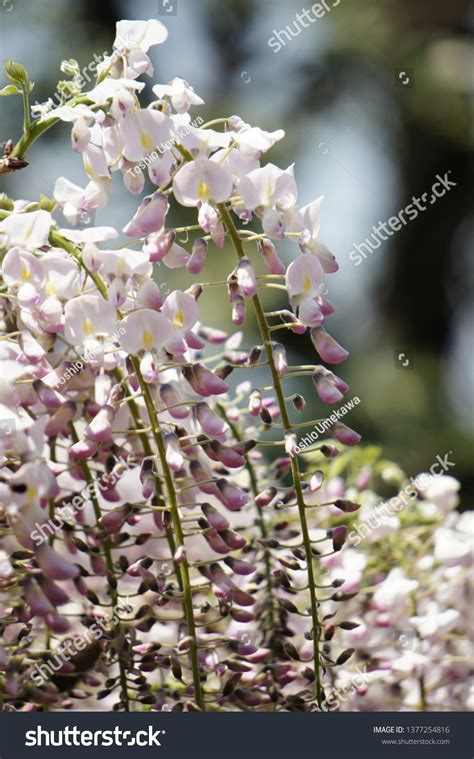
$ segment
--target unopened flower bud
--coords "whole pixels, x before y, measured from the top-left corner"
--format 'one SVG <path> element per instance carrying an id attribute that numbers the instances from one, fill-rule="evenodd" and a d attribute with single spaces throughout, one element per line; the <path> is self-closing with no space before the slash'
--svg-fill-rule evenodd
<path id="1" fill-rule="evenodd" d="M 259 416 L 262 406 L 262 396 L 259 390 L 253 390 L 250 396 L 249 403 L 249 413 L 254 416 Z"/>
<path id="2" fill-rule="evenodd" d="M 197 283 L 195 283 L 189 287 L 184 291 L 185 293 L 190 295 L 197 301 L 202 293 L 203 289 L 201 285 Z"/>
<path id="3" fill-rule="evenodd" d="M 186 560 L 186 551 L 184 545 L 180 545 L 177 549 L 174 555 L 174 562 L 179 565 L 180 564 L 184 563 Z"/>
<path id="4" fill-rule="evenodd" d="M 249 365 L 252 366 L 258 363 L 260 359 L 262 352 L 262 346 L 254 346 L 251 350 L 249 354 L 248 361 Z"/>
<path id="5" fill-rule="evenodd" d="M 293 456 L 297 453 L 298 449 L 297 440 L 295 433 L 289 432 L 285 434 L 285 451 L 288 455 Z"/>
<path id="6" fill-rule="evenodd" d="M 304 398 L 301 394 L 295 393 L 291 398 L 292 402 L 294 406 L 297 411 L 301 412 L 305 409 L 306 405 L 306 402 Z"/>
<path id="7" fill-rule="evenodd" d="M 279 275 L 285 274 L 286 270 L 285 266 L 278 256 L 275 246 L 271 241 L 266 238 L 258 242 L 257 247 L 264 260 L 265 265 L 270 274 Z"/>
<path id="8" fill-rule="evenodd" d="M 273 347 L 273 357 L 275 365 L 277 372 L 280 377 L 286 373 L 288 365 L 286 351 L 283 345 L 279 343 L 275 343 Z"/>
<path id="9" fill-rule="evenodd" d="M 208 249 L 208 245 L 207 241 L 201 238 L 199 238 L 194 241 L 191 255 L 186 264 L 186 267 L 189 272 L 196 274 L 200 272 L 205 262 L 206 254 Z"/>
<path id="10" fill-rule="evenodd" d="M 334 505 L 341 510 L 346 513 L 351 513 L 356 511 L 360 508 L 360 504 L 358 504 L 346 499 L 338 499 L 334 501 Z"/>
<path id="11" fill-rule="evenodd" d="M 162 260 L 169 252 L 174 243 L 176 236 L 174 230 L 167 229 L 163 232 L 149 236 L 143 249 L 145 253 L 149 254 L 150 258 L 150 262 L 157 262 Z"/>
<path id="12" fill-rule="evenodd" d="M 264 406 L 262 406 L 260 410 L 260 417 L 264 424 L 270 425 L 271 424 L 273 420 L 271 414 L 268 409 Z"/>
<path id="13" fill-rule="evenodd" d="M 247 298 L 253 297 L 257 291 L 257 283 L 255 273 L 252 264 L 248 258 L 242 258 L 237 266 L 236 271 L 237 282 L 241 292 Z"/>
<path id="14" fill-rule="evenodd" d="M 245 319 L 245 303 L 243 298 L 239 295 L 235 295 L 231 300 L 232 308 L 232 319 L 233 323 L 239 326 L 242 325 Z"/>
<path id="15" fill-rule="evenodd" d="M 277 494 L 277 489 L 274 487 L 269 487 L 263 491 L 258 494 L 255 498 L 255 502 L 257 506 L 262 507 L 266 506 L 274 499 Z"/>
<path id="16" fill-rule="evenodd" d="M 333 545 L 333 551 L 340 551 L 344 544 L 347 536 L 348 530 L 347 525 L 340 525 L 331 530 L 331 534 Z"/>
<path id="17" fill-rule="evenodd" d="M 300 322 L 294 314 L 288 310 L 284 310 L 280 312 L 280 319 L 285 323 L 290 325 L 289 329 L 296 334 L 305 334 L 307 327 L 301 322 Z"/>
<path id="18" fill-rule="evenodd" d="M 345 445 L 355 445 L 359 443 L 362 437 L 356 432 L 342 423 L 337 422 L 328 430 L 328 434 L 333 437 L 341 443 Z"/>
<path id="19" fill-rule="evenodd" d="M 351 657 L 355 650 L 354 648 L 348 648 L 341 653 L 336 660 L 335 664 L 339 666 L 343 664 Z"/>
<path id="20" fill-rule="evenodd" d="M 338 344 L 336 340 L 321 327 L 316 327 L 311 329 L 311 338 L 314 345 L 322 360 L 330 364 L 338 364 L 344 361 L 350 353 Z"/>
<path id="21" fill-rule="evenodd" d="M 330 458 L 334 458 L 339 455 L 339 451 L 335 446 L 328 444 L 323 444 L 320 448 L 321 453 L 327 458 L 330 459 Z"/>

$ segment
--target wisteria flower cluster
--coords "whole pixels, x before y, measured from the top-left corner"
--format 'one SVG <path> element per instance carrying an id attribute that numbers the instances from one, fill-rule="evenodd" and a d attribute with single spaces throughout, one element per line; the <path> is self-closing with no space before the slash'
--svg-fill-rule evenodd
<path id="1" fill-rule="evenodd" d="M 353 595 L 343 609 L 352 622 L 341 626 L 340 641 L 354 652 L 346 667 L 334 669 L 331 692 L 327 689 L 326 704 L 329 710 L 362 711 L 471 711 L 474 704 L 474 674 L 470 622 L 473 592 L 471 559 L 473 524 L 473 511 L 457 512 L 459 483 L 453 476 L 420 474 L 410 482 L 398 466 L 381 458 L 378 449 L 358 449 L 345 453 L 325 467 L 326 478 L 321 488 L 306 499 L 313 505 L 321 530 L 327 525 L 328 516 L 316 506 L 337 498 L 356 500 L 362 507 L 346 520 L 347 542 L 343 551 L 321 559 L 331 578 L 346 577 L 342 590 Z M 322 637 L 330 641 L 334 634 L 333 622 L 329 619 Z"/>
<path id="2" fill-rule="evenodd" d="M 22 65 L 7 61 L 5 95 L 21 94 L 26 107 L 22 138 L 8 144 L 0 169 L 4 174 L 27 167 L 27 149 L 42 134 L 61 121 L 70 124 L 72 149 L 82 157 L 87 178 L 83 188 L 59 176 L 52 199 L 14 200 L 3 194 L 0 213 L 1 282 L 0 471 L 0 587 L 3 596 L 0 629 L 0 688 L 6 709 L 23 710 L 78 708 L 84 702 L 108 710 L 329 710 L 329 697 L 372 622 L 379 628 L 392 603 L 415 587 L 400 568 L 373 576 L 379 585 L 367 614 L 355 597 L 365 556 L 345 546 L 350 522 L 363 499 L 328 490 L 322 468 L 361 436 L 341 422 L 335 422 L 316 451 L 323 467 L 306 474 L 297 455 L 298 429 L 315 423 L 296 421 L 307 403 L 301 394 L 288 394 L 286 379 L 302 375 L 313 377 L 315 401 L 335 405 L 349 386 L 324 365 L 289 366 L 284 345 L 272 333 L 283 330 L 302 341 L 308 330 L 317 355 L 324 364 L 337 365 L 349 355 L 325 329 L 334 306 L 323 296 L 325 276 L 338 270 L 335 258 L 319 240 L 321 197 L 300 207 L 293 165 L 283 170 L 267 161 L 266 154 L 285 133 L 251 126 L 237 116 L 192 122 L 190 111 L 204 102 L 181 78 L 152 86 L 155 99 L 147 108 L 140 107 L 141 75 L 154 75 L 148 49 L 166 39 L 167 31 L 159 21 L 119 21 L 113 53 L 99 65 L 96 86 L 84 93 L 76 60 L 62 62 L 61 104 L 27 105 L 32 85 Z M 151 187 L 122 231 L 129 241 L 117 245 L 118 230 L 92 224 L 94 212 L 105 207 L 112 192 L 112 174 L 120 172 L 126 189 L 136 196 Z M 203 324 L 200 305 L 211 301 L 216 287 L 226 288 L 235 333 L 227 334 L 220 323 Z M 441 617 L 433 636 L 458 624 L 444 619 L 442 589 L 406 618 L 414 629 L 426 630 L 430 602 Z M 226 281 L 202 282 L 199 275 L 206 261 L 219 258 L 229 265 Z M 180 270 L 182 287 L 166 294 L 159 290 L 163 267 Z M 385 656 L 376 691 L 393 693 L 397 674 Z M 192 223 L 180 228 L 170 226 L 167 213 L 175 205 L 191 209 Z M 464 577 L 442 559 L 439 574 L 461 585 Z M 283 237 L 295 245 L 289 266 L 277 248 Z M 439 676 L 449 678 L 461 674 L 462 664 L 441 666 Z M 260 331 L 259 345 L 250 344 L 252 313 Z M 406 663 L 412 678 L 424 668 L 421 659 Z M 413 696 L 411 689 L 396 696 L 409 709 Z M 269 306 L 278 290 L 281 302 L 277 310 Z M 422 569 L 434 579 L 426 554 Z M 460 529 L 454 521 L 440 530 Z"/>

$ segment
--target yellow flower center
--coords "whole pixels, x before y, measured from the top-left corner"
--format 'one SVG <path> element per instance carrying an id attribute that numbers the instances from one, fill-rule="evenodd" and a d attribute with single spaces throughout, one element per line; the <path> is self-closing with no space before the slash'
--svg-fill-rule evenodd
<path id="1" fill-rule="evenodd" d="M 147 330 L 143 330 L 142 340 L 143 350 L 147 351 L 152 349 L 153 345 L 153 337 L 152 333 Z"/>
<path id="2" fill-rule="evenodd" d="M 117 276 L 122 276 L 122 275 L 125 271 L 126 267 L 126 263 L 124 259 L 122 258 L 118 261 L 116 270 Z"/>
<path id="3" fill-rule="evenodd" d="M 178 327 L 182 327 L 184 323 L 184 316 L 182 311 L 180 310 L 179 309 L 173 320 L 173 322 L 174 326 Z"/>
<path id="4" fill-rule="evenodd" d="M 91 320 L 87 317 L 83 322 L 83 332 L 85 336 L 89 336 L 94 333 L 93 332 L 93 326 Z"/>
<path id="5" fill-rule="evenodd" d="M 210 194 L 209 189 L 206 183 L 202 180 L 200 180 L 197 188 L 198 196 L 199 200 L 204 201 L 206 201 L 210 199 Z"/>
<path id="6" fill-rule="evenodd" d="M 155 142 L 149 134 L 145 132 L 140 132 L 140 144 L 145 151 L 149 151 L 153 150 L 155 146 Z"/>
<path id="7" fill-rule="evenodd" d="M 30 484 L 27 486 L 27 490 L 26 495 L 28 504 L 33 504 L 37 496 L 38 492 L 38 491 L 35 485 Z"/>

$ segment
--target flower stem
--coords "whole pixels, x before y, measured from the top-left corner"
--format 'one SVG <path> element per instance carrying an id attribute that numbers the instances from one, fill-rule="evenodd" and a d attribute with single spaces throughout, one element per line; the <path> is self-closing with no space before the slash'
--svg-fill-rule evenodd
<path id="1" fill-rule="evenodd" d="M 309 590 L 311 602 L 311 608 L 314 670 L 316 699 L 319 707 L 322 707 L 323 695 L 321 682 L 319 641 L 320 627 L 317 608 L 318 600 L 316 595 L 311 544 L 305 510 L 305 505 L 297 457 L 291 457 L 291 466 L 293 485 L 295 490 L 307 566 Z M 273 345 L 260 298 L 258 293 L 251 298 L 261 334 L 265 347 L 284 428 L 288 433 L 293 427 L 288 412 L 280 378 L 276 368 L 273 353 Z M 228 231 L 239 259 L 246 258 L 241 239 L 232 218 L 225 204 L 221 203 L 217 206 L 223 221 Z"/>
<path id="2" fill-rule="evenodd" d="M 141 373 L 138 357 L 132 357 L 132 361 L 136 375 L 138 379 L 153 430 L 153 434 L 165 480 L 174 530 L 178 547 L 185 547 L 184 536 L 179 511 L 178 503 L 172 475 L 166 460 L 166 452 L 160 429 L 158 417 L 150 390 Z M 186 555 L 179 567 L 183 589 L 185 615 L 189 636 L 193 639 L 190 648 L 195 700 L 197 705 L 201 710 L 205 709 L 203 694 L 201 686 L 198 655 L 198 644 L 196 636 L 196 626 L 194 616 L 192 594 L 188 561 Z"/>

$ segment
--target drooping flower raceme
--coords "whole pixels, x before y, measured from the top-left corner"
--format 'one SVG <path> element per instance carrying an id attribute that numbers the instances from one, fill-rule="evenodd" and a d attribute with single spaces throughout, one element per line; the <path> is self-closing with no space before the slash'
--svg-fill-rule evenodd
<path id="1" fill-rule="evenodd" d="M 330 512 L 323 527 L 309 506 L 325 480 L 320 472 L 305 477 L 298 460 L 298 415 L 308 406 L 340 403 L 349 386 L 322 364 L 293 368 L 285 353 L 288 335 L 295 346 L 311 339 L 322 362 L 340 364 L 348 354 L 325 329 L 333 307 L 323 296 L 325 277 L 338 269 L 333 256 L 319 241 L 321 197 L 300 208 L 294 167 L 279 169 L 265 155 L 285 133 L 252 126 L 233 115 L 220 130 L 191 124 L 190 109 L 204 104 L 201 96 L 179 77 L 152 87 L 155 98 L 146 109 L 139 102 L 142 74 L 153 75 L 148 49 L 168 35 L 160 21 L 119 21 L 113 53 L 98 67 L 98 79 L 91 91 L 79 91 L 53 111 L 45 106 L 31 126 L 33 135 L 61 122 L 71 125 L 71 148 L 81 156 L 86 174 L 80 185 L 57 177 L 53 200 L 13 201 L 5 197 L 0 211 L 2 355 L 6 370 L 0 379 L 1 429 L 0 519 L 9 561 L 0 563 L 0 586 L 10 592 L 0 650 L 0 678 L 12 703 L 27 709 L 98 699 L 107 710 L 135 708 L 205 710 L 210 700 L 222 709 L 325 709 L 335 667 L 342 667 L 353 651 L 335 636 L 335 652 L 324 643 L 329 616 L 353 595 L 337 588 L 355 579 L 332 577 L 332 562 L 346 555 L 347 526 Z M 133 195 L 146 194 L 120 232 L 110 227 L 90 226 L 88 219 L 112 198 L 116 173 Z M 216 286 L 227 292 L 229 316 L 240 331 L 228 335 L 212 302 Z M 305 373 L 314 380 L 313 398 L 287 394 L 284 382 Z M 373 602 L 381 607 L 407 586 L 403 577 L 389 576 Z M 219 256 L 228 270 L 225 282 L 201 282 L 200 270 Z M 338 422 L 327 433 L 346 446 L 359 442 L 358 433 Z M 170 207 L 183 206 L 195 221 L 184 228 L 172 228 Z M 180 286 L 170 292 L 161 280 L 161 264 L 178 272 Z M 337 457 L 338 448 L 324 441 L 315 448 L 320 461 Z M 341 495 L 327 496 L 338 514 L 357 510 L 357 504 L 341 507 Z M 63 645 L 79 640 L 85 649 L 60 660 Z M 351 574 L 364 568 L 350 555 L 340 572 Z M 248 326 L 252 309 L 261 334 L 255 346 Z M 277 246 L 284 237 L 294 246 L 288 262 Z M 438 535 L 438 552 L 443 552 L 443 534 Z M 24 158 L 26 142 L 15 147 Z"/>

